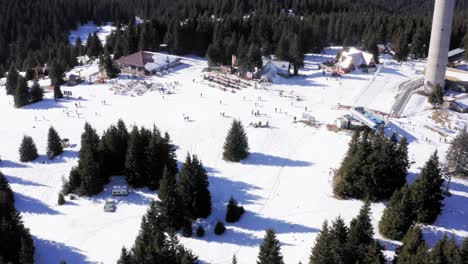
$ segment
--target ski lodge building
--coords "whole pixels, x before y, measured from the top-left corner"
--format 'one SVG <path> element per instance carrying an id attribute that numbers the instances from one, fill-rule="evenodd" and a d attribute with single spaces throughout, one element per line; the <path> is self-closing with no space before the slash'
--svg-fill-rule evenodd
<path id="1" fill-rule="evenodd" d="M 272 60 L 267 60 L 263 62 L 263 67 L 260 71 L 259 73 L 261 77 L 261 80 L 267 82 L 273 82 L 274 79 L 277 75 L 286 78 L 290 77 L 290 70 L 292 67 L 291 63 L 286 61 Z"/>
<path id="2" fill-rule="evenodd" d="M 120 67 L 122 73 L 125 73 L 135 75 L 151 75 L 161 73 L 170 69 L 180 64 L 182 59 L 176 56 L 159 53 L 144 51 L 140 51 L 120 58 L 114 62 Z"/>
<path id="3" fill-rule="evenodd" d="M 355 48 L 349 48 L 349 50 L 343 50 L 340 59 L 336 65 L 336 69 L 338 73 L 342 74 L 351 72 L 358 68 L 365 69 L 375 69 L 376 65 L 374 60 L 374 56 L 370 53 L 359 50 Z"/>

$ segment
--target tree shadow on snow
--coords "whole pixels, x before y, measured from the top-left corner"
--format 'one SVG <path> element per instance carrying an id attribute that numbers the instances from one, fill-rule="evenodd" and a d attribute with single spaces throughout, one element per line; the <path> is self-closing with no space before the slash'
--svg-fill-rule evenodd
<path id="1" fill-rule="evenodd" d="M 255 231 L 262 231 L 269 228 L 273 229 L 277 234 L 298 233 L 315 233 L 320 231 L 319 229 L 306 226 L 298 224 L 288 222 L 283 220 L 268 218 L 249 211 L 246 211 L 238 223 L 234 224 L 237 226 L 244 229 Z"/>
<path id="2" fill-rule="evenodd" d="M 239 221 L 235 223 L 226 223 L 226 231 L 222 236 L 218 236 L 211 232 L 210 232 L 202 239 L 208 241 L 213 241 L 232 244 L 240 246 L 246 246 L 257 247 L 263 242 L 263 231 L 270 228 L 274 230 L 277 234 L 300 233 L 316 233 L 320 231 L 319 229 L 313 228 L 276 219 L 267 218 L 259 215 L 252 212 L 246 211 Z M 254 233 L 262 232 L 262 234 L 257 237 Z M 210 225 L 214 229 L 215 221 Z M 281 245 L 291 245 L 282 242 Z"/>
<path id="3" fill-rule="evenodd" d="M 47 155 L 39 155 L 39 156 L 35 161 L 34 159 L 33 163 L 40 164 L 54 164 L 66 162 L 66 159 L 77 158 L 78 156 L 78 151 L 74 150 L 64 150 L 64 152 L 53 159 L 49 159 Z"/>
<path id="4" fill-rule="evenodd" d="M 20 163 L 8 160 L 2 160 L 0 163 L 0 168 L 29 168 L 29 166 L 23 163 Z"/>
<path id="5" fill-rule="evenodd" d="M 387 125 L 385 129 L 385 134 L 389 137 L 394 133 L 396 133 L 398 141 L 399 139 L 400 141 L 403 136 L 406 137 L 408 143 L 411 143 L 418 139 L 406 130 L 400 127 L 396 124 L 390 121 L 390 122 L 387 123 Z"/>
<path id="6" fill-rule="evenodd" d="M 22 179 L 18 177 L 13 176 L 5 175 L 7 178 L 9 183 L 12 184 L 16 184 L 28 186 L 43 187 L 49 187 L 47 186 L 42 184 L 27 180 L 23 179 Z"/>
<path id="7" fill-rule="evenodd" d="M 248 158 L 240 162 L 242 163 L 240 164 L 253 165 L 271 166 L 282 167 L 305 167 L 313 165 L 311 162 L 295 160 L 293 160 L 286 158 L 254 152 L 250 154 Z"/>
<path id="8" fill-rule="evenodd" d="M 213 176 L 214 172 L 209 170 L 207 171 L 210 175 L 209 179 L 211 192 L 213 197 L 212 202 L 212 207 L 217 208 L 224 210 L 226 204 L 231 196 L 235 198 L 240 204 L 244 205 L 251 204 L 255 204 L 260 198 L 260 197 L 250 192 L 261 188 L 249 184 L 244 182 L 229 180 L 231 179 L 221 177 Z M 221 192 L 221 188 L 226 189 Z"/>
<path id="9" fill-rule="evenodd" d="M 34 241 L 34 245 L 36 249 L 35 258 L 35 262 L 40 263 L 58 263 L 63 260 L 69 263 L 90 263 L 86 256 L 79 251 L 79 249 L 68 246 L 62 243 L 57 242 L 40 238 L 33 236 Z"/>
<path id="10" fill-rule="evenodd" d="M 292 223 L 282 220 L 265 217 L 247 210 L 238 222 L 234 223 L 226 223 L 227 229 L 226 233 L 220 236 L 216 236 L 209 231 L 203 240 L 233 244 L 241 246 L 258 246 L 263 240 L 263 234 L 260 238 L 253 234 L 271 228 L 275 230 L 278 234 L 293 233 L 302 233 L 319 232 L 319 229 Z M 241 205 L 257 204 L 261 198 L 251 192 L 261 189 L 259 187 L 240 181 L 234 181 L 230 179 L 212 175 L 220 173 L 216 169 L 205 167 L 209 174 L 210 188 L 212 196 L 212 204 L 213 210 L 212 214 L 208 220 L 210 228 L 214 228 L 217 220 L 224 220 L 226 209 L 226 204 L 231 196 L 235 198 Z M 234 226 L 237 228 L 232 228 Z"/>
<path id="11" fill-rule="evenodd" d="M 453 236 L 460 246 L 464 238 L 461 234 L 468 232 L 468 222 L 466 216 L 468 213 L 468 209 L 466 205 L 468 204 L 468 186 L 462 182 L 458 182 L 452 181 L 450 186 L 451 196 L 445 198 L 442 202 L 444 205 L 441 213 L 433 225 L 430 225 L 424 229 L 424 234 L 427 239 L 429 244 L 431 247 L 446 234 L 450 237 Z"/>
<path id="12" fill-rule="evenodd" d="M 15 192 L 15 205 L 18 210 L 22 213 L 41 214 L 57 215 L 61 214 L 61 213 L 51 208 L 46 204 L 39 200 L 28 196 L 26 196 L 20 193 Z"/>
<path id="13" fill-rule="evenodd" d="M 464 192 L 468 194 L 468 180 L 467 182 L 463 182 L 451 181 L 450 186 L 450 191 Z"/>
<path id="14" fill-rule="evenodd" d="M 38 102 L 27 105 L 23 107 L 23 109 L 34 110 L 44 110 L 58 108 L 64 108 L 66 107 L 62 104 L 67 100 L 62 99 L 57 101 L 53 99 L 48 98 L 44 98 L 43 100 Z"/>

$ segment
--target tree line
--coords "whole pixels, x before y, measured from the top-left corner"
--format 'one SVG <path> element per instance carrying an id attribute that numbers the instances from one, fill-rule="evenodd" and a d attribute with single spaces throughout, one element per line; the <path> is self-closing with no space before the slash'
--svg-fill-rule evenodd
<path id="1" fill-rule="evenodd" d="M 432 17 L 433 1 L 379 1 L 309 0 L 302 1 L 296 0 L 269 1 L 263 0 L 193 0 L 189 1 L 151 0 L 46 0 L 36 1 L 32 0 L 16 1 L 0 0 L 0 74 L 4 74 L 12 64 L 17 70 L 28 71 L 37 66 L 57 60 L 62 62 L 64 68 L 72 67 L 78 51 L 69 44 L 68 32 L 79 24 L 91 20 L 99 24 L 105 21 L 113 22 L 118 26 L 133 24 L 135 16 L 141 17 L 146 23 L 127 30 L 120 30 L 110 53 L 116 52 L 120 56 L 139 49 L 159 49 L 160 42 L 167 44 L 170 52 L 178 54 L 193 53 L 204 56 L 211 44 L 214 55 L 214 61 L 226 63 L 234 49 L 226 44 L 245 41 L 244 48 L 240 47 L 241 53 L 236 51 L 247 68 L 252 66 L 252 61 L 256 63 L 255 56 L 248 56 L 242 60 L 251 47 L 254 55 L 259 49 L 265 54 L 287 55 L 281 52 L 285 43 L 298 46 L 285 59 L 300 60 L 301 54 L 312 51 L 320 52 L 323 47 L 333 44 L 348 46 L 367 46 L 361 41 L 374 39 L 378 43 L 392 43 L 397 54 L 397 58 L 404 59 L 411 52 L 416 58 L 424 57 L 427 53 Z M 451 48 L 460 47 L 467 44 L 468 5 L 466 0 L 458 0 L 451 40 Z"/>

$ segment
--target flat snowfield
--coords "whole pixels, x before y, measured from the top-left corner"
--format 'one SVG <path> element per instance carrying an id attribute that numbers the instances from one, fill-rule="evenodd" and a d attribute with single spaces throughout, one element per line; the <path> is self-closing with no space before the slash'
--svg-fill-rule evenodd
<path id="1" fill-rule="evenodd" d="M 157 193 L 144 189 L 131 190 L 129 197 L 114 198 L 117 202 L 116 213 L 103 212 L 104 201 L 111 197 L 111 186 L 125 184 L 125 177 L 115 177 L 102 194 L 88 198 L 80 197 L 61 206 L 57 206 L 58 193 L 71 168 L 76 165 L 84 123 L 89 122 L 100 134 L 121 117 L 129 128 L 133 125 L 150 127 L 156 125 L 160 130 L 168 132 L 177 148 L 177 158 L 182 163 L 189 152 L 198 155 L 208 172 L 214 213 L 209 217 L 198 222 L 205 227 L 206 235 L 202 238 L 181 238 L 183 244 L 194 251 L 203 263 L 230 263 L 233 254 L 237 255 L 239 263 L 254 263 L 266 228 L 273 228 L 277 233 L 286 263 L 307 263 L 311 248 L 324 220 L 331 220 L 340 215 L 347 223 L 358 214 L 362 201 L 333 199 L 332 190 L 332 171 L 338 167 L 346 152 L 351 135 L 349 131 L 332 132 L 325 127 L 348 110 L 338 110 L 336 105 L 352 105 L 356 102 L 380 111 L 389 111 L 397 83 L 421 74 L 409 67 L 391 63 L 386 64 L 377 76 L 358 72 L 346 75 L 339 80 L 313 69 L 323 57 L 307 56 L 306 65 L 300 76 L 288 79 L 278 79 L 276 84 L 269 86 L 255 85 L 234 92 L 209 86 L 203 78 L 206 61 L 198 58 L 184 58 L 174 72 L 162 77 L 152 77 L 144 80 L 149 83 L 171 84 L 171 95 L 155 91 L 132 97 L 113 93 L 113 83 L 90 85 L 86 83 L 72 87 L 63 86 L 62 91 L 72 91 L 73 97 L 55 102 L 49 90 L 44 101 L 19 109 L 13 108 L 11 96 L 6 97 L 4 87 L 0 88 L 0 169 L 6 176 L 15 192 L 16 206 L 33 236 L 36 248 L 36 264 L 50 264 L 65 260 L 69 263 L 116 263 L 122 246 L 131 247 L 140 227 L 140 221 L 152 199 L 157 199 Z M 450 128 L 442 128 L 431 119 L 431 110 L 404 119 L 392 120 L 389 131 L 397 131 L 408 137 L 412 165 L 408 179 L 412 181 L 432 152 L 437 149 L 443 158 L 448 145 L 441 138 L 441 133 L 446 133 L 448 141 L 453 137 L 455 125 L 465 123 L 464 116 L 450 115 Z M 468 185 L 466 181 L 457 180 L 452 183 L 452 197 L 445 199 L 443 212 L 434 225 L 425 227 L 424 232 L 431 245 L 445 233 L 453 234 L 458 241 L 468 235 Z M 250 157 L 241 163 L 229 163 L 222 160 L 222 147 L 233 118 L 241 119 L 247 131 L 251 153 Z M 245 207 L 246 212 L 239 222 L 227 225 L 227 232 L 219 237 L 212 231 L 217 220 L 224 220 L 226 203 L 231 195 Z M 50 161 L 45 156 L 48 129 L 52 124 L 63 138 L 70 138 L 71 146 L 57 159 Z M 23 135 L 33 136 L 41 156 L 34 163 L 19 163 L 18 148 Z M 372 204 L 372 222 L 376 228 L 385 206 L 383 202 Z M 317 125 L 313 127 L 294 121 L 294 117 L 301 121 L 303 113 L 315 116 Z M 97 65 L 85 65 L 72 70 L 86 76 L 98 70 Z M 381 240 L 390 257 L 398 243 L 393 241 Z M 249 123 L 268 122 L 271 128 L 253 128 Z M 124 76 L 117 81 L 123 84 L 128 83 Z M 251 115 L 258 110 L 260 115 Z M 185 121 L 184 116 L 188 116 L 190 121 Z M 381 238 L 376 229 L 376 237 Z"/>

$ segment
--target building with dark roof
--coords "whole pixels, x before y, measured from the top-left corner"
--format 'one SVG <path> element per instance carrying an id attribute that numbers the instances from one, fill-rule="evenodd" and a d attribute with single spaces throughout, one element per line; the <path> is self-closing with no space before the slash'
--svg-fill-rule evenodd
<path id="1" fill-rule="evenodd" d="M 179 57 L 161 53 L 150 52 L 146 51 L 140 51 L 120 58 L 115 61 L 120 68 L 122 72 L 135 75 L 150 75 L 167 70 L 180 64 L 182 59 Z"/>
<path id="2" fill-rule="evenodd" d="M 451 63 L 459 61 L 463 59 L 465 52 L 465 50 L 460 48 L 459 48 L 452 50 L 448 52 L 448 62 Z"/>

